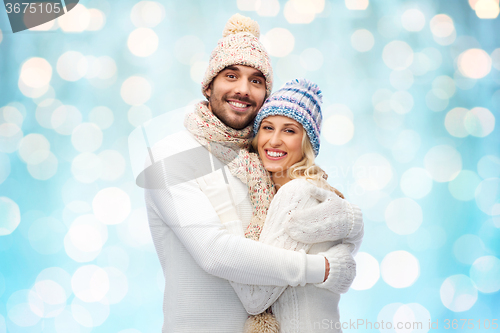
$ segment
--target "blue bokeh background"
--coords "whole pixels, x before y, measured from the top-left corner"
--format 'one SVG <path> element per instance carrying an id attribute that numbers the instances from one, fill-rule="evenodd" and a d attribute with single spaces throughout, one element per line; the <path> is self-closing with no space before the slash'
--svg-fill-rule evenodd
<path id="1" fill-rule="evenodd" d="M 12 34 L 5 9 L 0 9 L 0 332 L 157 332 L 161 329 L 163 278 L 148 229 L 141 189 L 136 186 L 127 139 L 133 130 L 145 122 L 201 99 L 200 83 L 210 55 L 229 17 L 237 12 L 259 21 L 262 41 L 270 53 L 275 74 L 274 90 L 293 77 L 305 77 L 318 83 L 324 94 L 322 145 L 318 163 L 330 174 L 330 182 L 364 210 L 365 240 L 357 257 L 358 275 L 352 289 L 340 299 L 341 321 L 423 322 L 423 328 L 414 332 L 427 332 L 429 320 L 439 321 L 436 332 L 445 330 L 446 319 L 473 319 L 474 331 L 483 331 L 500 313 L 500 137 L 497 123 L 500 107 L 500 23 L 498 16 L 498 0 L 434 0 L 402 1 L 334 0 L 130 1 L 83 1 L 71 12 L 40 27 Z M 393 329 L 371 329 L 361 325 L 344 330 L 397 332 Z"/>

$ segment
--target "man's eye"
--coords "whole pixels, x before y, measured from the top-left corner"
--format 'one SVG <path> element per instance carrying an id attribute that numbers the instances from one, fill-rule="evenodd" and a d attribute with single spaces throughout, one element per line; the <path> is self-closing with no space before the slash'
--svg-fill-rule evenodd
<path id="1" fill-rule="evenodd" d="M 235 78 L 237 77 L 233 74 L 227 74 L 227 77 L 230 78 Z"/>
<path id="2" fill-rule="evenodd" d="M 251 81 L 253 82 L 251 83 L 262 84 L 262 81 L 260 80 L 255 79 Z"/>

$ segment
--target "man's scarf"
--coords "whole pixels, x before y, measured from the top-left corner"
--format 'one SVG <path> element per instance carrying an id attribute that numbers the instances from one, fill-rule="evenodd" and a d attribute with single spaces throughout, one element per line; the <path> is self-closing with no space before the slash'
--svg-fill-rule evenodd
<path id="1" fill-rule="evenodd" d="M 246 238 L 258 240 L 264 224 L 269 206 L 276 190 L 269 173 L 263 166 L 257 154 L 248 151 L 252 137 L 252 127 L 249 126 L 241 130 L 236 130 L 225 125 L 209 110 L 206 102 L 201 102 L 195 105 L 195 110 L 186 116 L 184 124 L 188 131 L 193 134 L 197 141 L 206 148 L 216 157 L 222 162 L 227 165 L 232 175 L 239 179 L 248 186 L 251 203 L 253 212 L 251 221 L 245 233 Z"/>

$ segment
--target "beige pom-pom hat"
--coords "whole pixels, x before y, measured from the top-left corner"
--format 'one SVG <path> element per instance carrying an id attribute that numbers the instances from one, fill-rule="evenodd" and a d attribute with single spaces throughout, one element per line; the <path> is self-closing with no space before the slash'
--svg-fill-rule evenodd
<path id="1" fill-rule="evenodd" d="M 258 23 L 249 18 L 236 13 L 228 21 L 223 32 L 223 38 L 219 40 L 218 44 L 212 52 L 207 70 L 202 83 L 202 93 L 208 98 L 206 92 L 211 82 L 217 75 L 221 71 L 225 68 L 232 65 L 243 65 L 252 67 L 262 72 L 266 80 L 266 99 L 272 91 L 273 76 L 270 59 L 268 54 L 264 47 L 259 41 L 260 31 Z"/>

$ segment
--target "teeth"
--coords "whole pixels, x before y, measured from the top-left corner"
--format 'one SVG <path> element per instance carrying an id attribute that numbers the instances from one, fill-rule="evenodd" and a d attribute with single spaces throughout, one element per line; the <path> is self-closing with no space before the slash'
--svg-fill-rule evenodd
<path id="1" fill-rule="evenodd" d="M 280 157 L 285 155 L 285 153 L 280 153 L 271 151 L 267 151 L 267 154 L 272 157 Z"/>
<path id="2" fill-rule="evenodd" d="M 229 102 L 230 104 L 236 106 L 234 107 L 244 108 L 248 106 L 249 105 L 245 104 L 234 102 L 230 101 L 232 102 Z"/>

